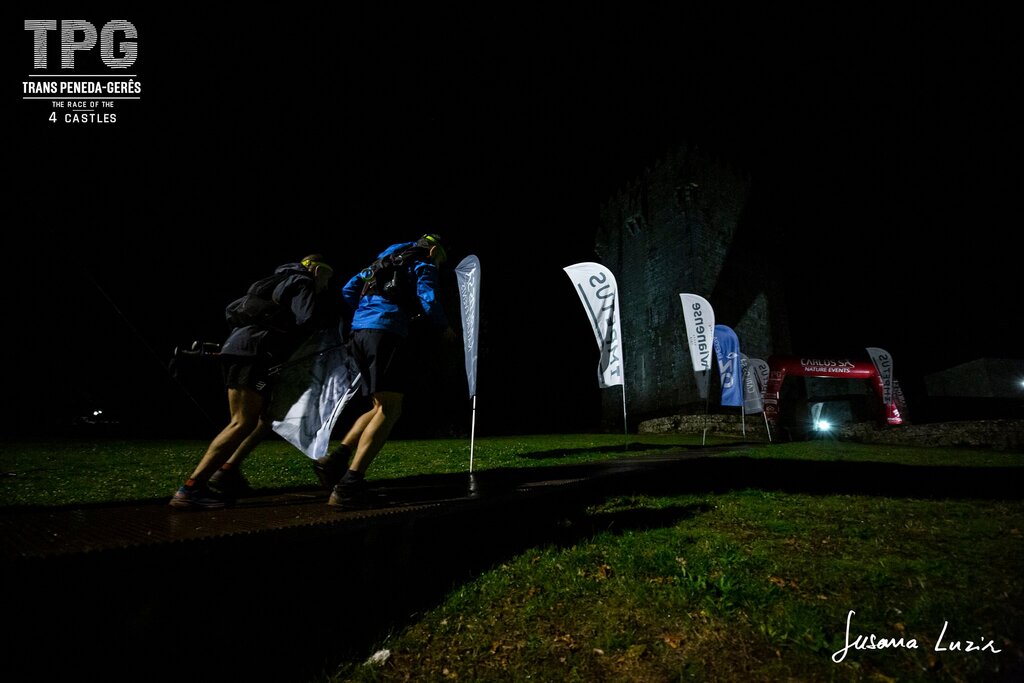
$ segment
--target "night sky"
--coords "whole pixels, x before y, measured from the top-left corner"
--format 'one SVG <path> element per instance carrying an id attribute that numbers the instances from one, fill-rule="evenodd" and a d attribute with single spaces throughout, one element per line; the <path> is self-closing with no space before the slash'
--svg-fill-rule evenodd
<path id="1" fill-rule="evenodd" d="M 3 342 L 10 372 L 5 397 L 17 432 L 51 428 L 98 407 L 136 424 L 193 430 L 200 413 L 188 392 L 209 391 L 209 378 L 178 386 L 165 371 L 174 346 L 224 339 L 223 306 L 278 264 L 321 250 L 337 266 L 339 285 L 389 244 L 437 231 L 450 242 L 451 265 L 470 252 L 481 257 L 483 323 L 477 433 L 591 429 L 599 423 L 596 344 L 563 266 L 596 258 L 592 246 L 601 202 L 681 144 L 698 144 L 748 167 L 772 217 L 771 254 L 786 290 L 795 352 L 823 356 L 881 346 L 893 354 L 897 379 L 913 388 L 924 374 L 980 357 L 1024 358 L 1015 328 L 1020 311 L 1015 202 L 1019 187 L 1012 62 L 1018 58 L 1000 17 L 866 6 L 839 12 L 814 5 L 708 10 L 706 4 L 654 12 L 623 4 L 622 9 L 419 8 L 305 10 L 299 6 L 241 17 L 217 11 L 148 13 L 101 4 L 75 13 L 98 24 L 122 16 L 138 26 L 141 100 L 118 105 L 116 124 L 48 124 L 49 103 L 22 100 L 21 83 L 32 70 L 32 40 L 23 19 L 52 17 L 36 7 L 9 14 L 8 87 L 15 155 L 4 155 L 14 185 L 6 203 L 16 209 L 5 230 L 9 315 Z M 432 416 L 465 428 L 470 407 L 451 349 L 439 352 Z"/>

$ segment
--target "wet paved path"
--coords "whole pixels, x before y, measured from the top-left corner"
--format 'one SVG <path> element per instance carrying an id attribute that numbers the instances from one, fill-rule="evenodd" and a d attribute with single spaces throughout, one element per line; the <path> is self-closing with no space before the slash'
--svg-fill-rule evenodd
<path id="1" fill-rule="evenodd" d="M 263 492 L 230 508 L 212 511 L 176 511 L 164 499 L 125 504 L 0 510 L 0 560 L 4 569 L 3 614 L 11 625 L 0 662 L 0 680 L 13 682 L 91 679 L 110 681 L 270 681 L 284 683 L 317 680 L 317 672 L 333 669 L 341 649 L 358 653 L 418 611 L 435 606 L 451 588 L 530 547 L 555 541 L 563 531 L 560 521 L 603 497 L 683 476 L 681 468 L 694 461 L 719 460 L 714 449 L 674 450 L 579 466 L 548 466 L 390 479 L 378 484 L 388 503 L 378 509 L 341 511 L 327 505 L 327 493 L 314 488 Z"/>
<path id="2" fill-rule="evenodd" d="M 180 511 L 167 506 L 167 499 L 124 504 L 0 510 L 0 559 L 9 560 L 54 557 L 213 539 L 294 529 L 361 527 L 383 517 L 437 513 L 440 508 L 464 510 L 499 503 L 602 490 L 613 481 L 621 485 L 633 477 L 675 465 L 684 460 L 713 455 L 722 449 L 711 448 L 632 457 L 585 465 L 486 470 L 470 474 L 427 475 L 386 480 L 376 486 L 384 501 L 373 509 L 341 510 L 326 505 L 328 494 L 313 487 L 282 491 L 260 491 L 258 496 L 242 499 L 234 506 L 217 511 Z"/>

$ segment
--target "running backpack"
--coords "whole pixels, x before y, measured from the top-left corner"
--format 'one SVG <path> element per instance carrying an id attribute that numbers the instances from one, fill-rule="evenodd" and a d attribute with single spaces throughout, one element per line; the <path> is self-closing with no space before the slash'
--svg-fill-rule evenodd
<path id="1" fill-rule="evenodd" d="M 281 304 L 273 299 L 274 291 L 279 284 L 296 273 L 293 271 L 273 274 L 257 281 L 250 286 L 246 294 L 227 305 L 225 312 L 226 321 L 232 328 L 250 325 L 259 325 L 269 327 L 276 327 L 275 320 L 281 311 Z"/>
<path id="2" fill-rule="evenodd" d="M 376 261 L 359 273 L 364 283 L 361 295 L 376 294 L 383 296 L 402 306 L 416 308 L 418 304 L 415 279 L 410 270 L 419 255 L 421 259 L 426 252 L 423 247 L 417 244 L 402 251 L 392 253 Z"/>

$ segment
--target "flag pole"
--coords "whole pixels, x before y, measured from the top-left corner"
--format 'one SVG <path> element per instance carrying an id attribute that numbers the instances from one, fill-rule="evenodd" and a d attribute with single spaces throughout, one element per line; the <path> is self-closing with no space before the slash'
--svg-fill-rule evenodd
<path id="1" fill-rule="evenodd" d="M 762 414 L 764 418 L 769 442 L 771 443 L 772 441 L 770 429 L 766 414 L 762 410 Z"/>
<path id="2" fill-rule="evenodd" d="M 745 420 L 746 408 L 746 401 L 748 382 L 749 370 L 749 366 L 747 362 L 745 362 L 747 358 L 744 353 L 741 357 L 741 379 L 743 391 L 741 393 L 742 397 L 740 406 L 742 430 L 743 437 L 746 438 Z"/>
<path id="3" fill-rule="evenodd" d="M 704 426 L 702 436 L 702 446 L 705 446 L 706 438 L 708 417 L 710 396 L 710 386 L 705 401 Z"/>
<path id="4" fill-rule="evenodd" d="M 476 396 L 475 393 L 472 398 L 471 435 L 469 473 L 472 474 L 473 472 L 474 452 L 475 432 L 476 399 Z"/>
<path id="5" fill-rule="evenodd" d="M 628 449 L 628 434 L 627 417 L 626 406 L 625 385 L 623 380 L 622 389 L 623 413 L 624 435 L 624 445 L 627 451 Z"/>

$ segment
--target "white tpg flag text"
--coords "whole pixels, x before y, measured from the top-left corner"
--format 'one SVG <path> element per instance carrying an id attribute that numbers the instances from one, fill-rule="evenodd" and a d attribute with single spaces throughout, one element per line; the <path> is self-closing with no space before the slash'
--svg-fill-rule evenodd
<path id="1" fill-rule="evenodd" d="M 599 384 L 601 388 L 624 385 L 624 373 L 618 301 L 616 280 L 610 271 L 598 263 L 584 262 L 563 268 L 574 284 L 591 323 L 600 352 L 600 359 L 598 371 Z"/>

